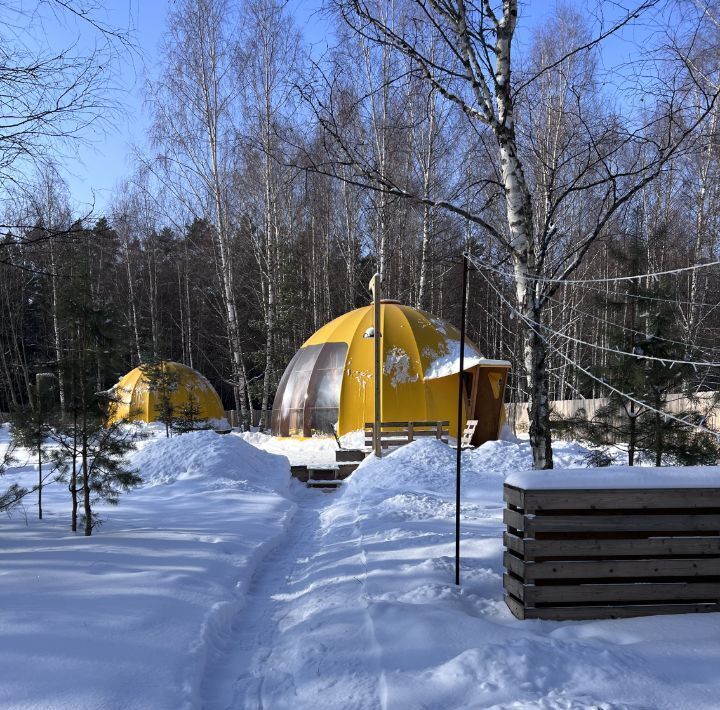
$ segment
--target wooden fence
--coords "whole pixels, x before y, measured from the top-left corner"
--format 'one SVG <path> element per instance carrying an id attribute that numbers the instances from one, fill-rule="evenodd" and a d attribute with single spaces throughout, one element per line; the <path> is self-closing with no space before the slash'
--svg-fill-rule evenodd
<path id="1" fill-rule="evenodd" d="M 505 524 L 504 585 L 507 605 L 517 618 L 568 619 L 611 618 L 720 610 L 720 488 L 674 488 L 567 490 L 528 490 L 504 484 Z"/>
<path id="2" fill-rule="evenodd" d="M 713 407 L 713 402 L 717 400 L 718 392 L 701 392 L 695 396 L 697 401 L 690 401 L 687 397 L 671 394 L 667 406 L 668 413 L 675 414 L 685 411 L 694 411 L 707 416 L 706 426 L 716 431 L 720 430 L 720 407 Z M 608 403 L 607 398 L 598 398 L 594 399 L 582 399 L 560 400 L 551 402 L 551 407 L 556 416 L 563 418 L 572 417 L 583 408 L 589 420 L 593 418 L 597 411 Z M 508 421 L 513 431 L 520 432 L 527 431 L 529 424 L 527 403 L 512 403 L 507 405 Z"/>

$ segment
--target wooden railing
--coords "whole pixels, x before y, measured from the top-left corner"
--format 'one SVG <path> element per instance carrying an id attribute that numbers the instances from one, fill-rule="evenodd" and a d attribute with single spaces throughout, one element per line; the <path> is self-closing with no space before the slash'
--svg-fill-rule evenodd
<path id="1" fill-rule="evenodd" d="M 401 446 L 411 442 L 416 438 L 427 437 L 433 437 L 448 444 L 449 428 L 449 421 L 412 421 L 394 422 L 380 423 L 380 438 L 382 448 Z M 364 427 L 365 431 L 365 446 L 373 446 L 373 436 L 374 424 L 366 422 Z"/>

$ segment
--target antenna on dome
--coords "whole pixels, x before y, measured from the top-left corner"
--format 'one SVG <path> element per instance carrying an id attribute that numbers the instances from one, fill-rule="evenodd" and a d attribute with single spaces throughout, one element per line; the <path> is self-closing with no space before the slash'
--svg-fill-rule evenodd
<path id="1" fill-rule="evenodd" d="M 369 287 L 373 295 L 373 328 L 374 350 L 374 408 L 373 437 L 374 453 L 379 459 L 382 455 L 381 434 L 381 391 L 382 363 L 380 318 L 381 320 L 381 281 L 379 273 L 375 273 L 370 282 Z"/>

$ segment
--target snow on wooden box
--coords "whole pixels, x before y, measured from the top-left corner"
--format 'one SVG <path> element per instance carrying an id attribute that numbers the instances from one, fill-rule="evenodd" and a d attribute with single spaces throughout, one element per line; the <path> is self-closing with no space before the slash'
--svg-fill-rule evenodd
<path id="1" fill-rule="evenodd" d="M 505 484 L 504 584 L 506 603 L 517 618 L 568 619 L 610 618 L 720 610 L 720 468 L 703 470 L 673 469 L 645 469 L 641 472 L 621 471 L 534 472 L 510 475 Z M 688 487 L 679 487 L 681 470 L 687 472 Z"/>

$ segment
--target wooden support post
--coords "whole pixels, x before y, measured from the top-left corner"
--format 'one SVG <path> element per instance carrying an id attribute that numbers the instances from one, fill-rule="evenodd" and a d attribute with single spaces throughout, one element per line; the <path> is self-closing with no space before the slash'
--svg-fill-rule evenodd
<path id="1" fill-rule="evenodd" d="M 375 454 L 379 459 L 382 455 L 381 436 L 381 417 L 382 375 L 381 326 L 381 292 L 380 273 L 375 273 L 370 282 L 369 286 L 373 296 L 373 327 L 374 349 L 374 430 L 373 434 Z"/>
<path id="2" fill-rule="evenodd" d="M 408 422 L 408 443 L 411 443 L 414 439 L 414 427 L 413 422 Z"/>
<path id="3" fill-rule="evenodd" d="M 468 269 L 468 262 L 467 253 L 463 253 L 463 276 L 462 281 L 461 304 L 460 350 L 458 380 L 458 402 L 456 439 L 457 443 L 456 460 L 456 499 L 455 522 L 455 584 L 460 586 L 460 517 L 461 495 L 461 469 L 462 435 L 463 426 L 462 421 L 463 410 L 464 388 L 463 378 L 464 374 L 465 336 Z"/>

